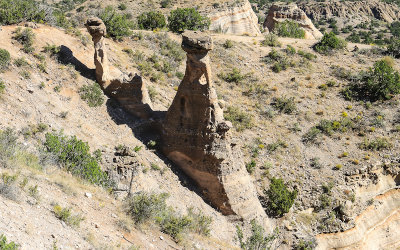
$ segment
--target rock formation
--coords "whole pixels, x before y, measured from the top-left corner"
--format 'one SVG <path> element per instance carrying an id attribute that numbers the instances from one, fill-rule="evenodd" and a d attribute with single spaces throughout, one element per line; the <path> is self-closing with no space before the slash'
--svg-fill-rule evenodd
<path id="1" fill-rule="evenodd" d="M 162 150 L 165 155 L 174 162 L 189 176 L 194 180 L 203 191 L 205 198 L 209 201 L 225 215 L 238 215 L 246 219 L 266 216 L 257 197 L 255 189 L 240 157 L 240 147 L 231 141 L 230 134 L 231 123 L 223 119 L 223 112 L 218 103 L 216 92 L 213 86 L 210 63 L 208 53 L 213 47 L 211 37 L 203 33 L 192 31 L 187 31 L 183 34 L 182 47 L 187 53 L 187 59 L 186 72 L 171 106 L 167 112 L 162 131 Z"/>
<path id="2" fill-rule="evenodd" d="M 317 249 L 397 249 L 400 245 L 400 229 L 400 188 L 394 188 L 374 198 L 374 205 L 371 205 L 355 219 L 355 227 L 343 232 L 317 235 Z"/>
<path id="3" fill-rule="evenodd" d="M 299 3 L 299 8 L 303 10 L 312 20 L 327 19 L 334 17 L 338 17 L 342 19 L 344 23 L 350 22 L 351 24 L 355 24 L 359 23 L 363 21 L 369 21 L 373 17 L 377 19 L 385 21 L 390 23 L 400 18 L 400 10 L 398 6 L 394 4 L 386 3 L 382 1 L 376 0 L 370 0 L 366 1 L 337 1 L 315 2 L 307 2 Z"/>
<path id="4" fill-rule="evenodd" d="M 107 52 L 105 44 L 106 27 L 105 26 L 101 19 L 93 17 L 87 20 L 85 26 L 92 37 L 94 44 L 95 52 L 94 56 L 96 80 L 100 85 L 105 93 L 109 96 L 116 99 L 124 109 L 136 116 L 143 118 L 150 118 L 152 109 L 151 106 L 151 101 L 147 89 L 147 85 L 145 79 L 136 74 L 134 76 L 131 74 L 127 75 L 115 68 L 111 68 L 108 63 Z"/>
<path id="5" fill-rule="evenodd" d="M 287 4 L 287 3 L 278 3 L 272 5 L 269 10 L 264 23 L 264 28 L 267 28 L 270 32 L 274 30 L 276 24 L 283 22 L 286 20 L 290 20 L 294 21 L 299 24 L 300 27 L 304 29 L 306 33 L 305 36 L 306 39 L 318 39 L 322 38 L 323 34 L 317 29 L 315 27 L 312 22 L 307 16 L 304 11 L 303 11 L 294 3 Z"/>
<path id="6" fill-rule="evenodd" d="M 215 12 L 208 15 L 211 21 L 210 30 L 212 31 L 230 34 L 235 34 L 240 35 L 244 34 L 257 35 L 261 34 L 258 24 L 258 19 L 256 15 L 252 9 L 251 4 L 246 0 L 243 4 L 235 7 L 229 7 L 225 9 L 218 9 L 218 12 Z"/>

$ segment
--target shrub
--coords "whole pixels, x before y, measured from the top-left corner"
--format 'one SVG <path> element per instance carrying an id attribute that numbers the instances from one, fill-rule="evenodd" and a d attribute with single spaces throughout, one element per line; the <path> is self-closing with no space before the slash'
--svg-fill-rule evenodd
<path id="1" fill-rule="evenodd" d="M 288 97 L 290 98 L 285 97 L 277 98 L 276 96 L 271 104 L 272 108 L 273 107 L 278 111 L 282 113 L 289 114 L 291 114 L 295 112 L 297 108 L 296 107 L 295 101 L 294 97 Z"/>
<path id="2" fill-rule="evenodd" d="M 18 67 L 27 66 L 30 64 L 24 59 L 26 58 L 20 57 L 22 58 L 18 58 L 14 60 L 14 65 Z"/>
<path id="3" fill-rule="evenodd" d="M 246 112 L 241 111 L 239 108 L 231 106 L 230 105 L 224 113 L 224 118 L 229 121 L 232 122 L 235 127 L 238 131 L 241 131 L 245 129 L 253 127 L 252 126 L 252 118 L 250 114 Z"/>
<path id="4" fill-rule="evenodd" d="M 280 47 L 281 45 L 281 44 L 278 39 L 278 36 L 272 33 L 269 33 L 264 36 L 264 40 L 260 43 L 264 46 L 276 47 Z"/>
<path id="5" fill-rule="evenodd" d="M 34 34 L 32 29 L 30 28 L 26 28 L 22 30 L 20 27 L 18 27 L 15 32 L 15 34 L 13 38 L 19 42 L 23 45 L 23 51 L 26 53 L 30 53 L 34 51 L 34 48 L 32 47 L 35 39 L 35 34 Z"/>
<path id="6" fill-rule="evenodd" d="M 253 159 L 248 163 L 246 165 L 246 169 L 249 174 L 252 174 L 254 171 L 256 167 L 256 163 L 254 159 Z"/>
<path id="7" fill-rule="evenodd" d="M 17 147 L 17 137 L 12 129 L 8 128 L 2 131 L 0 129 L 0 166 L 6 167 L 10 167 L 10 159 L 15 156 L 16 151 Z"/>
<path id="8" fill-rule="evenodd" d="M 57 133 L 46 133 L 44 145 L 48 152 L 53 153 L 57 158 L 58 163 L 62 165 L 65 169 L 73 174 L 94 184 L 102 185 L 107 187 L 112 185 L 106 173 L 102 171 L 97 158 L 90 154 L 90 148 L 87 143 L 77 139 L 75 136 L 69 137 L 63 135 L 62 132 Z"/>
<path id="9" fill-rule="evenodd" d="M 219 77 L 227 82 L 233 82 L 238 83 L 242 81 L 245 77 L 245 75 L 241 74 L 241 71 L 239 69 L 235 68 L 233 68 L 232 71 L 225 74 L 222 73 L 218 74 Z"/>
<path id="10" fill-rule="evenodd" d="M 18 201 L 19 194 L 19 190 L 16 184 L 17 175 L 11 176 L 5 173 L 1 175 L 0 184 L 0 195 L 5 198 L 10 200 L 17 201 Z"/>
<path id="11" fill-rule="evenodd" d="M 5 84 L 1 79 L 0 81 L 0 97 L 5 91 L 5 87 L 6 89 Z"/>
<path id="12" fill-rule="evenodd" d="M 168 198 L 168 194 L 164 193 L 158 194 L 139 193 L 134 196 L 128 199 L 125 205 L 127 214 L 131 216 L 135 223 L 136 224 L 141 224 L 149 220 L 153 219 L 157 216 L 159 216 L 162 211 L 166 209 L 166 199 Z"/>
<path id="13" fill-rule="evenodd" d="M 57 204 L 53 206 L 53 212 L 56 217 L 71 226 L 78 227 L 79 227 L 81 221 L 85 220 L 84 219 L 82 216 L 78 215 L 72 215 L 71 210 L 71 208 L 63 208 L 59 205 Z"/>
<path id="14" fill-rule="evenodd" d="M 289 191 L 286 185 L 284 184 L 282 179 L 271 178 L 270 189 L 263 191 L 268 198 L 267 204 L 267 211 L 275 216 L 281 216 L 285 213 L 289 212 L 290 209 L 293 204 L 295 199 L 297 196 L 297 190 Z"/>
<path id="15" fill-rule="evenodd" d="M 208 29 L 210 24 L 210 20 L 206 17 L 201 16 L 194 8 L 178 8 L 176 9 L 171 11 L 171 12 L 168 18 L 168 22 L 169 22 L 168 26 L 171 31 L 176 32 L 182 32 L 185 30 L 204 30 Z"/>
<path id="16" fill-rule="evenodd" d="M 173 0 L 162 0 L 161 3 L 160 2 L 162 8 L 166 8 L 171 6 L 171 1 Z"/>
<path id="17" fill-rule="evenodd" d="M 137 19 L 138 25 L 140 29 L 153 30 L 160 28 L 164 28 L 166 25 L 166 20 L 164 16 L 161 12 L 149 11 L 151 12 L 145 12 L 139 15 Z"/>
<path id="18" fill-rule="evenodd" d="M 400 56 L 400 39 L 391 39 L 387 47 L 387 53 L 392 56 L 396 58 L 399 58 Z"/>
<path id="19" fill-rule="evenodd" d="M 378 151 L 391 148 L 393 145 L 389 142 L 387 138 L 377 138 L 370 140 L 366 139 L 361 143 L 359 144 L 359 148 L 365 150 L 371 150 Z"/>
<path id="20" fill-rule="evenodd" d="M 305 31 L 299 25 L 299 24 L 291 20 L 285 20 L 285 21 L 281 23 L 277 23 L 274 28 L 274 33 L 275 33 L 279 36 L 283 37 L 300 38 L 304 38 L 305 36 Z"/>
<path id="21" fill-rule="evenodd" d="M 224 48 L 227 49 L 232 48 L 234 46 L 234 42 L 231 40 L 227 39 L 223 45 Z"/>
<path id="22" fill-rule="evenodd" d="M 242 230 L 239 226 L 236 227 L 237 237 L 239 241 L 241 249 L 247 250 L 264 249 L 274 249 L 273 246 L 275 239 L 277 239 L 279 235 L 279 232 L 277 228 L 275 229 L 273 233 L 266 236 L 264 236 L 265 232 L 264 228 L 260 225 L 253 219 L 251 222 L 251 235 L 244 242 L 244 236 Z"/>
<path id="23" fill-rule="evenodd" d="M 338 50 L 343 49 L 346 47 L 346 42 L 342 39 L 338 37 L 332 32 L 328 33 L 325 33 L 322 39 L 317 43 L 313 46 L 314 50 L 322 54 L 327 54 L 333 52 L 334 50 Z"/>
<path id="24" fill-rule="evenodd" d="M 46 46 L 42 48 L 45 53 L 49 53 L 52 56 L 58 56 L 60 52 L 61 48 L 60 46 L 57 46 L 53 44 L 51 45 L 47 43 L 46 42 Z"/>
<path id="25" fill-rule="evenodd" d="M 42 22 L 46 20 L 46 14 L 44 10 L 40 8 L 40 5 L 34 0 L 0 0 L 0 25 L 8 25 L 15 24 L 19 23 L 23 21 L 27 21 Z"/>
<path id="26" fill-rule="evenodd" d="M 154 221 L 159 225 L 164 233 L 168 234 L 178 241 L 182 238 L 181 234 L 186 231 L 190 231 L 205 235 L 208 235 L 210 231 L 209 227 L 212 221 L 210 217 L 204 215 L 199 211 L 195 212 L 191 207 L 187 215 L 181 216 L 176 213 L 173 208 L 166 205 L 166 199 L 168 198 L 168 194 L 164 193 L 159 194 L 137 193 L 137 194 L 127 199 L 125 205 L 125 209 L 128 215 L 130 215 L 135 222 L 135 224 L 141 224 L 148 221 Z"/>
<path id="27" fill-rule="evenodd" d="M 6 69 L 10 63 L 11 59 L 10 54 L 7 50 L 3 49 L 0 49 L 0 70 Z"/>
<path id="28" fill-rule="evenodd" d="M 6 237 L 2 233 L 0 236 L 0 249 L 3 250 L 16 250 L 18 249 L 18 245 L 14 242 L 13 241 L 9 242 L 8 241 Z"/>
<path id="29" fill-rule="evenodd" d="M 99 106 L 103 104 L 105 100 L 103 93 L 103 92 L 100 87 L 97 83 L 92 83 L 94 84 L 82 86 L 79 90 L 80 96 L 82 100 L 86 101 L 90 108 L 91 107 L 95 107 Z"/>
<path id="30" fill-rule="evenodd" d="M 105 9 L 99 16 L 103 21 L 107 29 L 107 35 L 116 39 L 120 39 L 127 36 L 130 36 L 132 33 L 131 29 L 134 27 L 134 24 L 128 19 L 126 15 L 122 15 L 117 13 L 112 7 L 113 6 L 109 6 L 105 8 Z"/>
<path id="31" fill-rule="evenodd" d="M 390 26 L 390 30 L 393 36 L 399 38 L 400 36 L 400 23 L 399 21 L 395 21 L 391 23 Z"/>
<path id="32" fill-rule="evenodd" d="M 398 72 L 394 70 L 394 69 L 387 60 L 380 60 L 374 64 L 374 67 L 369 69 L 367 72 L 361 72 L 358 80 L 351 84 L 342 91 L 342 93 L 346 99 L 350 99 L 355 98 L 360 99 L 364 99 L 372 102 L 380 100 L 386 100 L 390 99 L 395 95 L 400 93 L 400 76 Z"/>
<path id="33" fill-rule="evenodd" d="M 120 5 L 119 3 L 118 9 L 121 10 L 126 10 L 127 8 L 126 4 L 122 3 Z"/>

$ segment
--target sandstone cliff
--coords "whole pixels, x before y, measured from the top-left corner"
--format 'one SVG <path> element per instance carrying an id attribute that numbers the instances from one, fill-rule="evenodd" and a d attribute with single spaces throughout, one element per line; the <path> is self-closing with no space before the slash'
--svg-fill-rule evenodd
<path id="1" fill-rule="evenodd" d="M 400 18 L 400 10 L 398 6 L 394 4 L 386 3 L 381 1 L 375 0 L 371 0 L 369 1 L 343 1 L 316 2 L 312 3 L 308 2 L 303 2 L 299 3 L 299 8 L 303 10 L 312 20 L 318 20 L 322 18 L 326 18 L 337 17 L 345 19 L 352 22 L 357 22 L 366 21 L 373 17 L 380 20 L 388 22 L 392 22 Z"/>
<path id="2" fill-rule="evenodd" d="M 276 24 L 283 22 L 286 20 L 292 20 L 299 24 L 299 26 L 303 28 L 306 32 L 305 37 L 307 39 L 319 39 L 323 36 L 321 32 L 317 29 L 315 27 L 311 21 L 303 11 L 294 3 L 287 4 L 285 3 L 278 3 L 272 5 L 269 10 L 266 19 L 264 23 L 264 27 L 270 31 L 274 30 Z"/>
<path id="3" fill-rule="evenodd" d="M 258 24 L 258 19 L 253 10 L 250 3 L 246 0 L 245 2 L 238 6 L 232 7 L 228 7 L 225 9 L 220 8 L 218 11 L 213 12 L 208 15 L 211 20 L 210 30 L 222 33 L 241 35 L 244 34 L 257 35 L 261 34 Z"/>

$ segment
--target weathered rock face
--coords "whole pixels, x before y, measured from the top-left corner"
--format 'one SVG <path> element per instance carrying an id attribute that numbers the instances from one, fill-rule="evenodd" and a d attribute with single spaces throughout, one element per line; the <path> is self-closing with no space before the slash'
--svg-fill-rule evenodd
<path id="1" fill-rule="evenodd" d="M 88 19 L 85 25 L 93 40 L 95 49 L 94 60 L 96 68 L 96 79 L 106 94 L 118 101 L 124 109 L 136 116 L 143 118 L 147 118 L 151 116 L 151 101 L 147 89 L 147 85 L 145 79 L 136 74 L 133 77 L 132 73 L 128 75 L 123 73 L 117 69 L 109 67 L 105 42 L 106 28 L 101 19 L 93 17 Z"/>
<path id="2" fill-rule="evenodd" d="M 223 112 L 218 103 L 217 95 L 213 86 L 211 75 L 210 61 L 208 53 L 213 47 L 211 37 L 199 32 L 187 31 L 183 34 L 182 47 L 187 53 L 187 59 L 186 72 L 171 106 L 168 111 L 163 125 L 162 138 L 162 150 L 166 156 L 172 160 L 188 175 L 198 184 L 203 191 L 206 198 L 225 215 L 235 214 L 247 219 L 264 216 L 265 214 L 257 197 L 255 189 L 240 157 L 240 147 L 231 142 L 230 133 L 231 123 L 223 119 Z"/>
<path id="3" fill-rule="evenodd" d="M 268 12 L 266 19 L 264 23 L 264 28 L 267 28 L 270 32 L 274 30 L 276 24 L 283 22 L 286 20 L 292 20 L 299 24 L 299 26 L 303 28 L 306 32 L 305 39 L 318 39 L 322 38 L 323 34 L 317 29 L 315 27 L 312 22 L 307 16 L 304 11 L 303 11 L 294 3 L 287 4 L 285 3 L 278 3 L 280 4 L 275 4 L 271 6 Z"/>
<path id="4" fill-rule="evenodd" d="M 244 34 L 257 35 L 261 34 L 258 24 L 258 19 L 251 6 L 247 0 L 239 6 L 233 7 L 229 7 L 226 9 L 219 9 L 218 12 L 212 13 L 208 15 L 211 21 L 210 30 L 223 33 L 240 35 Z"/>
<path id="5" fill-rule="evenodd" d="M 380 1 L 374 0 L 368 1 L 338 1 L 316 2 L 307 2 L 299 3 L 299 8 L 303 10 L 312 20 L 318 20 L 322 18 L 329 18 L 336 17 L 343 18 L 345 22 L 349 21 L 353 23 L 359 23 L 363 21 L 368 21 L 371 17 L 375 17 L 377 19 L 385 21 L 390 23 L 400 18 L 400 10 L 398 6 Z"/>

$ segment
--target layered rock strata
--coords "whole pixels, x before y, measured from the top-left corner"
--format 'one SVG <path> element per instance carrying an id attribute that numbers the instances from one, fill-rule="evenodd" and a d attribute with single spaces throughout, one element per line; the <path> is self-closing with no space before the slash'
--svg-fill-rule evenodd
<path id="1" fill-rule="evenodd" d="M 87 20 L 85 26 L 92 37 L 92 42 L 93 40 L 95 50 L 94 57 L 96 79 L 106 94 L 111 97 L 117 100 L 124 109 L 136 116 L 143 118 L 148 118 L 151 116 L 152 106 L 150 98 L 147 89 L 147 83 L 142 77 L 136 74 L 125 74 L 115 68 L 111 68 L 109 65 L 105 43 L 106 28 L 101 19 L 93 17 Z"/>
<path id="2" fill-rule="evenodd" d="M 171 106 L 167 112 L 162 131 L 162 150 L 165 155 L 174 162 L 189 176 L 194 180 L 203 191 L 205 198 L 209 201 L 225 215 L 238 215 L 246 219 L 266 216 L 257 197 L 255 189 L 241 159 L 240 147 L 232 142 L 230 132 L 232 126 L 230 122 L 224 120 L 223 112 L 218 103 L 216 92 L 213 86 L 210 63 L 208 53 L 213 47 L 211 37 L 203 33 L 192 31 L 183 32 L 182 48 L 187 52 L 187 59 L 186 72 Z"/>
<path id="3" fill-rule="evenodd" d="M 208 15 L 211 21 L 209 30 L 221 33 L 241 35 L 244 34 L 257 35 L 261 34 L 258 24 L 258 19 L 256 15 L 252 9 L 251 5 L 247 0 L 239 6 L 229 7 L 225 9 L 219 9 L 218 12 L 215 12 Z"/>
<path id="4" fill-rule="evenodd" d="M 275 28 L 276 24 L 284 22 L 287 20 L 290 20 L 298 23 L 301 28 L 306 32 L 305 37 L 307 39 L 318 39 L 322 38 L 323 34 L 317 29 L 315 27 L 312 22 L 307 16 L 304 11 L 299 8 L 295 3 L 285 4 L 287 3 L 281 3 L 277 4 L 273 4 L 270 8 L 266 17 L 264 24 L 264 28 L 268 29 L 271 33 Z"/>
<path id="5" fill-rule="evenodd" d="M 344 22 L 359 23 L 363 21 L 369 21 L 371 17 L 373 17 L 379 20 L 385 21 L 390 23 L 399 19 L 400 17 L 400 10 L 398 6 L 394 4 L 386 3 L 382 1 L 374 0 L 370 0 L 366 1 L 338 1 L 316 2 L 307 2 L 299 3 L 299 7 L 313 20 L 328 19 L 328 18 L 337 17 L 343 19 Z"/>

